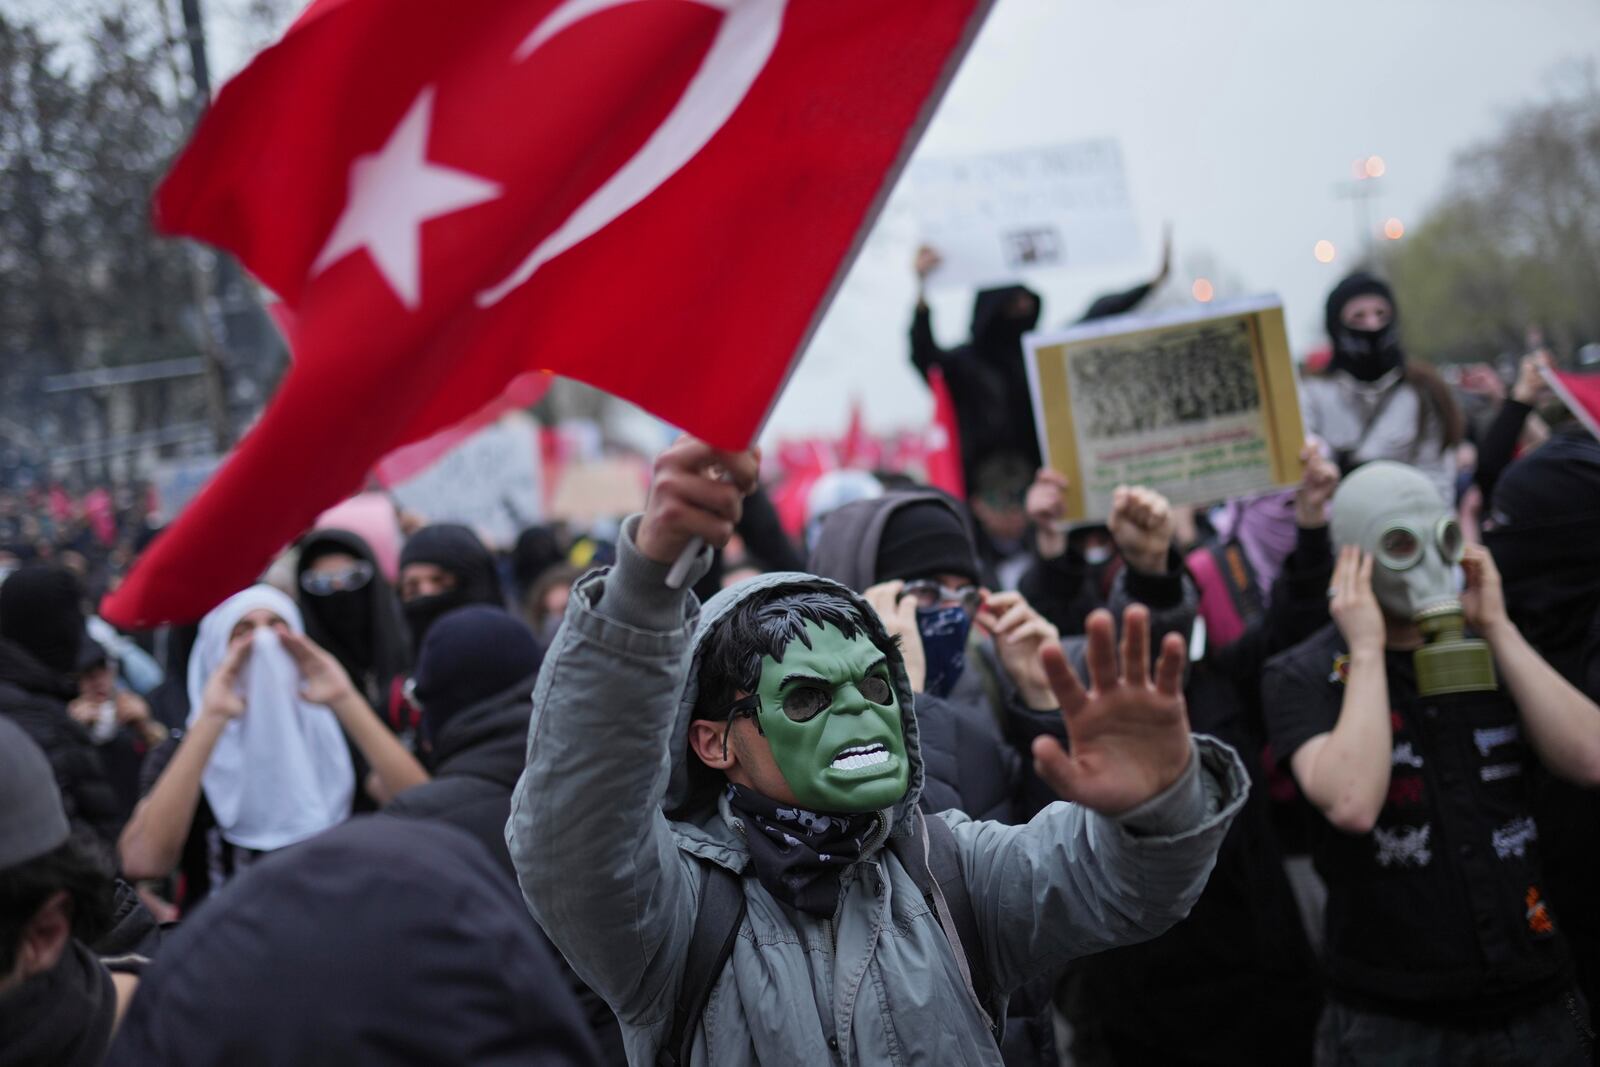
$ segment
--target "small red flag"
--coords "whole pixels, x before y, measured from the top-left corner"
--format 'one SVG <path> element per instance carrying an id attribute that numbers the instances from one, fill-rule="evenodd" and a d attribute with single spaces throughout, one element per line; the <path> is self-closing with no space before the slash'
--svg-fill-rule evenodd
<path id="1" fill-rule="evenodd" d="M 1545 369 L 1544 377 L 1574 416 L 1579 419 L 1596 438 L 1600 438 L 1600 373 L 1576 374 Z"/>
<path id="2" fill-rule="evenodd" d="M 963 500 L 966 496 L 960 448 L 959 431 L 953 399 L 941 368 L 931 367 L 928 374 L 928 382 L 934 401 L 934 414 L 929 436 L 931 440 L 927 455 L 927 476 L 929 484 Z"/>
<path id="3" fill-rule="evenodd" d="M 590 382 L 722 447 L 744 448 L 754 437 L 992 0 L 461 0 L 320 0 L 223 90 L 155 198 L 158 225 L 230 250 L 288 305 L 295 362 L 258 425 L 193 504 L 155 543 L 101 610 L 124 628 L 195 618 L 248 582 L 323 509 L 354 490 L 379 456 L 448 428 L 494 399 L 517 374 L 544 369 Z"/>

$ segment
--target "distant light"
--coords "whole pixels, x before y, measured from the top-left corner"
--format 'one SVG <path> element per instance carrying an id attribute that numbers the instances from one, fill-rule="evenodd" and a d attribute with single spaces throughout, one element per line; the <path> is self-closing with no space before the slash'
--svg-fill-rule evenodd
<path id="1" fill-rule="evenodd" d="M 1367 168 L 1367 158 L 1356 158 L 1352 164 L 1352 175 L 1355 180 L 1359 181 L 1364 180 L 1368 177 Z"/>
<path id="2" fill-rule="evenodd" d="M 1195 300 L 1202 303 L 1210 302 L 1215 295 L 1213 285 L 1208 279 L 1201 277 L 1193 282 L 1191 291 Z"/>
<path id="3" fill-rule="evenodd" d="M 1385 222 L 1383 230 L 1385 237 L 1391 240 L 1397 240 L 1404 236 L 1405 232 L 1405 228 L 1402 222 L 1397 218 L 1391 217 Z"/>
<path id="4" fill-rule="evenodd" d="M 1314 256 L 1319 262 L 1330 263 L 1335 259 L 1336 249 L 1332 242 L 1327 240 L 1319 240 L 1314 247 Z"/>
<path id="5" fill-rule="evenodd" d="M 1366 176 L 1373 178 L 1378 178 L 1383 176 L 1386 171 L 1386 164 L 1382 157 L 1374 155 L 1367 158 L 1364 164 L 1364 169 Z"/>

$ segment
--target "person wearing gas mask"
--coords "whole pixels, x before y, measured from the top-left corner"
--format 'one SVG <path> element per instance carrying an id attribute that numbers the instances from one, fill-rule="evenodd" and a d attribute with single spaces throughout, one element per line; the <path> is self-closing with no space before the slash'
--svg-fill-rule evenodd
<path id="1" fill-rule="evenodd" d="M 729 539 L 760 462 L 755 452 L 725 453 L 686 436 L 659 457 L 645 513 L 624 523 L 616 567 L 590 573 L 578 584 L 536 686 L 526 768 L 515 792 L 506 836 L 528 906 L 579 975 L 617 1010 L 632 1064 L 1003 1063 L 996 1039 L 1012 989 L 1085 953 L 1155 935 L 1185 914 L 1203 885 L 1220 839 L 1243 798 L 1245 772 L 1231 749 L 1187 731 L 1180 696 L 1183 642 L 1170 634 L 1151 673 L 1148 612 L 1130 608 L 1120 659 L 1107 613 L 1090 620 L 1088 692 L 1052 643 L 1041 654 L 1071 745 L 1042 738 L 1032 752 L 1041 775 L 1075 803 L 1054 803 L 1024 827 L 972 820 L 954 811 L 926 817 L 917 806 L 925 779 L 909 674 L 897 645 L 866 601 L 834 581 L 796 572 L 767 574 L 721 592 L 703 607 L 664 578 L 693 538 L 715 548 Z"/>
<path id="2" fill-rule="evenodd" d="M 1333 496 L 1332 536 L 1341 553 L 1330 590 L 1334 624 L 1268 664 L 1262 687 L 1272 745 L 1323 819 L 1316 821 L 1311 851 L 1328 886 L 1325 957 L 1330 1000 L 1317 1035 L 1319 1063 L 1393 1063 L 1587 1064 L 1586 1006 L 1574 987 L 1561 919 L 1546 897 L 1529 783 L 1536 761 L 1556 776 L 1590 787 L 1600 785 L 1600 708 L 1567 682 L 1534 651 L 1507 615 L 1498 572 L 1486 550 L 1465 544 L 1456 519 L 1425 474 L 1400 464 L 1376 461 L 1352 472 Z M 1455 565 L 1465 571 L 1465 593 L 1458 593 Z"/>
<path id="3" fill-rule="evenodd" d="M 336 658 L 306 637 L 301 616 L 293 601 L 274 588 L 258 584 L 235 595 L 203 617 L 188 669 L 191 712 L 186 731 L 150 753 L 143 774 L 151 782 L 117 844 L 122 868 L 129 879 L 161 879 L 182 868 L 187 908 L 263 855 L 309 838 L 348 818 L 358 786 L 351 746 L 364 758 L 384 799 L 428 780 L 428 775 L 366 702 Z"/>
<path id="4" fill-rule="evenodd" d="M 1456 476 L 1455 449 L 1464 436 L 1464 420 L 1448 386 L 1430 366 L 1407 361 L 1401 341 L 1399 311 L 1389 285 L 1373 275 L 1357 271 L 1340 282 L 1329 295 L 1325 309 L 1325 326 L 1333 349 L 1326 373 L 1306 378 L 1302 384 L 1302 403 L 1307 430 L 1330 446 L 1343 472 L 1374 459 L 1387 459 L 1412 465 L 1428 476 L 1444 499 L 1454 503 Z"/>

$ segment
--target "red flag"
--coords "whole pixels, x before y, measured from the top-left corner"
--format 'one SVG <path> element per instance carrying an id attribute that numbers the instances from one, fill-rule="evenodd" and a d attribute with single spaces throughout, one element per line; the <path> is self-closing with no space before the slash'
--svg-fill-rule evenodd
<path id="1" fill-rule="evenodd" d="M 127 628 L 198 616 L 247 581 L 320 510 L 355 489 L 378 456 L 452 425 L 493 399 L 516 374 L 540 369 L 584 379 L 726 448 L 751 442 L 991 0 L 462 0 L 320 0 L 224 90 L 156 196 L 158 224 L 229 249 L 292 310 L 295 363 L 261 421 L 214 480 L 102 607 L 107 618 Z"/>
<path id="2" fill-rule="evenodd" d="M 930 444 L 927 455 L 927 483 L 961 499 L 965 499 L 964 475 L 962 466 L 958 425 L 953 400 L 942 371 L 937 366 L 929 369 L 928 383 L 934 399 L 934 415 L 929 434 Z"/>
<path id="3" fill-rule="evenodd" d="M 1556 392 L 1566 406 L 1596 438 L 1600 438 L 1600 373 L 1576 374 L 1545 369 L 1544 376 L 1546 381 Z"/>

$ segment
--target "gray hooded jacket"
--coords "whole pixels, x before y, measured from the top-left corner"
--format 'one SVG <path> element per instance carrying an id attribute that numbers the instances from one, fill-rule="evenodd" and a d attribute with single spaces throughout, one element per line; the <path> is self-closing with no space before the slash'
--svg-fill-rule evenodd
<path id="1" fill-rule="evenodd" d="M 753 875 L 740 823 L 719 800 L 715 779 L 691 771 L 687 734 L 697 694 L 696 657 L 708 631 L 738 603 L 758 591 L 792 583 L 821 584 L 854 598 L 870 621 L 871 609 L 845 589 L 807 575 L 770 574 L 727 590 L 700 609 L 691 595 L 665 587 L 666 568 L 644 558 L 632 544 L 637 517 L 625 524 L 617 566 L 579 581 L 536 684 L 526 769 L 514 795 L 506 837 L 529 908 L 581 978 L 611 1004 L 621 1021 L 632 1064 L 651 1065 L 668 1035 L 709 862 Z M 844 872 L 835 918 L 820 920 L 779 903 L 754 876 L 743 880 L 748 910 L 733 951 L 696 1026 L 692 1061 L 698 1065 L 1001 1064 L 1000 1054 L 947 931 L 895 854 L 880 846 Z M 1057 802 L 1026 825 L 1009 826 L 943 813 L 955 834 L 990 976 L 1002 992 L 1087 953 L 1154 937 L 1185 916 L 1202 889 L 1228 825 L 1245 800 L 1249 780 L 1236 754 L 1212 738 L 1196 738 L 1197 759 L 1174 787 L 1117 820 Z M 910 789 L 891 812 L 890 835 L 912 833 L 923 774 L 911 694 L 902 665 L 893 664 L 911 769 Z"/>

